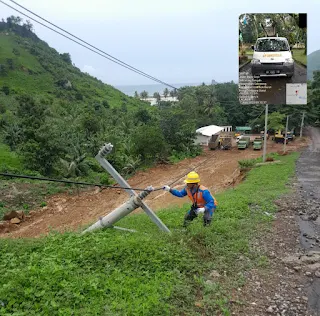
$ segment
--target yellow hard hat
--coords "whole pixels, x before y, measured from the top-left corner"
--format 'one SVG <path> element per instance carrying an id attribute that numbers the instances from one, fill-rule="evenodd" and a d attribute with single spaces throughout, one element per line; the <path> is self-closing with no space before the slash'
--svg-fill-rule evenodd
<path id="1" fill-rule="evenodd" d="M 187 176 L 186 180 L 183 182 L 188 183 L 199 183 L 200 181 L 199 175 L 195 172 L 194 171 L 190 172 Z"/>

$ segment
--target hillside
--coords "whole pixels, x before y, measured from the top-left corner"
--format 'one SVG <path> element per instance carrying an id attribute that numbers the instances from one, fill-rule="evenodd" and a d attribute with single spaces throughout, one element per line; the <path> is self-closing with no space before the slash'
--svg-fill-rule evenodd
<path id="1" fill-rule="evenodd" d="M 68 100 L 68 102 L 79 104 L 85 104 L 89 102 L 106 102 L 112 107 L 124 105 L 134 106 L 141 105 L 141 102 L 125 95 L 111 86 L 105 84 L 87 74 L 83 73 L 77 68 L 73 66 L 69 54 L 60 54 L 41 40 L 36 40 L 29 38 L 23 38 L 13 33 L 3 32 L 0 35 L 0 87 L 9 87 L 5 90 L 15 94 L 28 93 L 34 95 L 52 97 L 55 102 L 63 100 Z"/>
<path id="2" fill-rule="evenodd" d="M 315 71 L 319 71 L 320 69 L 320 50 L 317 50 L 308 55 L 307 77 L 309 81 L 313 79 L 313 72 Z"/>
<path id="3" fill-rule="evenodd" d="M 5 22 L 0 22 L 0 146 L 11 152 L 3 153 L 2 157 L 18 157 L 20 169 L 7 158 L 0 161 L 0 171 L 23 173 L 29 172 L 58 177 L 81 177 L 86 180 L 108 182 L 104 171 L 97 163 L 94 158 L 101 146 L 106 142 L 114 143 L 114 150 L 109 159 L 117 169 L 129 176 L 139 168 L 149 166 L 160 160 L 169 160 L 171 155 L 192 155 L 200 150 L 193 145 L 189 132 L 195 128 L 190 124 L 184 131 L 188 136 L 178 140 L 173 140 L 171 128 L 179 129 L 182 123 L 176 120 L 174 126 L 168 128 L 166 122 L 172 118 L 167 114 L 160 122 L 159 111 L 148 103 L 126 95 L 113 87 L 81 71 L 72 63 L 71 56 L 67 53 L 60 54 L 32 32 L 32 24 L 23 24 L 19 18 L 11 17 Z"/>

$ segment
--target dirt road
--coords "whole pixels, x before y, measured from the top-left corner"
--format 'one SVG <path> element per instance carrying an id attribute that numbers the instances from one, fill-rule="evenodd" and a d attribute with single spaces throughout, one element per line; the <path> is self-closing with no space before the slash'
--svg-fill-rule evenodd
<path id="1" fill-rule="evenodd" d="M 32 212 L 32 216 L 27 221 L 13 227 L 10 233 L 0 234 L 0 237 L 10 237 L 14 238 L 25 237 L 37 237 L 43 234 L 47 234 L 51 230 L 65 231 L 66 230 L 75 230 L 82 226 L 95 222 L 101 216 L 105 215 L 123 203 L 128 199 L 127 193 L 123 191 L 111 189 L 100 191 L 96 189 L 83 192 L 78 195 L 70 195 L 66 193 L 53 196 L 47 200 L 47 207 Z M 150 185 L 157 187 L 170 183 L 196 166 L 204 162 L 197 170 L 200 175 L 203 184 L 209 188 L 213 194 L 238 183 L 240 172 L 238 168 L 238 160 L 258 157 L 262 155 L 262 151 L 253 151 L 252 147 L 243 151 L 236 148 L 225 151 L 218 150 L 212 151 L 205 150 L 204 154 L 193 159 L 186 159 L 175 165 L 160 165 L 143 172 L 139 172 L 128 181 L 131 186 L 144 188 Z M 158 191 L 150 194 L 145 200 L 148 205 L 155 211 L 169 206 L 182 205 L 189 202 L 187 198 L 179 199 L 163 191 Z M 276 144 L 270 140 L 268 144 L 268 152 L 276 152 L 283 149 L 281 144 Z M 288 144 L 287 150 L 295 150 L 301 146 L 298 141 Z M 183 187 L 183 178 L 181 181 L 176 183 L 175 187 L 179 189 Z"/>
<path id="2" fill-rule="evenodd" d="M 315 262 L 319 265 L 318 270 L 320 274 L 320 249 L 319 245 L 320 231 L 320 128 L 310 128 L 306 130 L 312 141 L 308 149 L 301 156 L 297 164 L 297 174 L 300 187 L 300 191 L 303 201 L 299 214 L 298 220 L 301 233 L 300 234 L 300 242 L 302 247 L 307 251 L 316 251 L 319 257 Z M 320 316 L 320 279 L 316 277 L 310 280 L 307 285 L 309 300 L 309 308 L 315 311 Z"/>
<path id="3" fill-rule="evenodd" d="M 296 177 L 293 182 L 294 193 L 282 197 L 276 203 L 279 208 L 274 221 L 272 230 L 264 234 L 253 246 L 267 254 L 269 264 L 268 268 L 261 270 L 253 270 L 248 274 L 246 285 L 238 295 L 239 300 L 246 301 L 244 306 L 234 308 L 234 315 L 244 315 L 248 316 L 265 315 L 312 316 L 320 316 L 320 190 L 320 128 L 309 128 L 305 129 L 311 140 L 309 147 L 303 151 L 296 165 Z"/>

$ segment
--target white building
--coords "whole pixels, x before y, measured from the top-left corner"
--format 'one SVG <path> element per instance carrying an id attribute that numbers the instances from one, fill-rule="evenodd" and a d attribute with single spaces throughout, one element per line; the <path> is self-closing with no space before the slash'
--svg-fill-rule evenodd
<path id="1" fill-rule="evenodd" d="M 168 97 L 160 96 L 160 101 L 163 102 L 178 102 L 178 98 L 176 97 L 166 96 Z M 149 102 L 151 106 L 157 105 L 157 99 L 153 97 L 148 97 L 150 98 L 142 99 L 141 100 Z"/>
<path id="2" fill-rule="evenodd" d="M 206 145 L 207 147 L 210 140 L 213 135 L 220 134 L 220 132 L 224 130 L 224 127 L 222 127 L 214 125 L 209 125 L 211 126 L 207 126 L 197 129 L 196 131 L 196 135 L 195 144 Z"/>

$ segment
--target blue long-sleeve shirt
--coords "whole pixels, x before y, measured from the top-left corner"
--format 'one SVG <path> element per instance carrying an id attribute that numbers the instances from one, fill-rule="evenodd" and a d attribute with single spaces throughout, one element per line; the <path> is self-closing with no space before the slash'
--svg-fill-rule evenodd
<path id="1" fill-rule="evenodd" d="M 210 190 L 201 190 L 199 187 L 198 192 L 202 192 L 202 194 L 203 198 L 206 202 L 205 206 L 204 206 L 207 211 L 212 211 L 216 209 L 216 207 L 214 199 L 209 191 Z M 180 191 L 175 189 L 171 189 L 170 192 L 173 195 L 182 198 L 188 195 L 187 192 L 186 187 Z M 195 188 L 191 190 L 191 192 L 193 195 L 195 194 L 197 189 Z"/>

